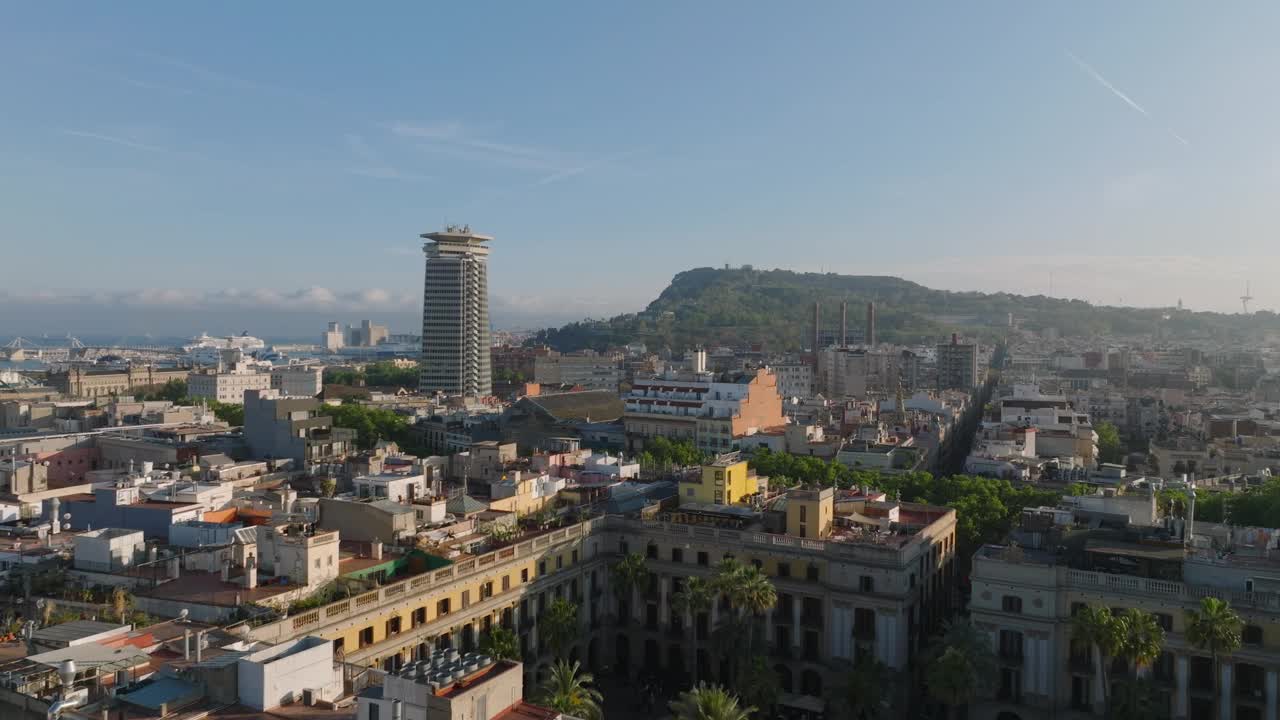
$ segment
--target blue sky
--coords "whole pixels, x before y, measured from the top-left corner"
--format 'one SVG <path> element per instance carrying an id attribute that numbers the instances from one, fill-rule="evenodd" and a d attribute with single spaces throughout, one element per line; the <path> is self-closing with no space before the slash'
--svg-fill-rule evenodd
<path id="1" fill-rule="evenodd" d="M 903 276 L 937 287 L 1057 294 L 1108 303 L 1173 304 L 1232 310 L 1247 279 L 1260 307 L 1279 307 L 1276 193 L 1280 186 L 1278 5 L 1166 3 L 804 3 L 377 3 L 67 3 L 0 4 L 0 198 L 0 257 L 49 272 L 2 273 L 10 303 L 65 302 L 68 297 L 168 307 L 205 304 L 367 310 L 410 308 L 421 294 L 420 233 L 452 221 L 496 235 L 490 275 L 495 304 L 557 319 L 639 308 L 682 268 L 725 263 Z"/>

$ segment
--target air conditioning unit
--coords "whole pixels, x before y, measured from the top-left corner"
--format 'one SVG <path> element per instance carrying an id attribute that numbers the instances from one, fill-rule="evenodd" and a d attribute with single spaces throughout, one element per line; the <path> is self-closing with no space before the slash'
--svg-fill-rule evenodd
<path id="1" fill-rule="evenodd" d="M 306 706 L 314 706 L 317 699 L 319 699 L 319 691 L 312 689 L 303 689 L 303 704 Z"/>

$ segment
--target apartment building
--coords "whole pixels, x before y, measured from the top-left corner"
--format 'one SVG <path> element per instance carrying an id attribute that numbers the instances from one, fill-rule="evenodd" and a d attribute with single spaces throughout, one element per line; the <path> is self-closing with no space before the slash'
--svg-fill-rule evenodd
<path id="1" fill-rule="evenodd" d="M 950 343 L 937 345 L 937 385 L 940 390 L 952 389 L 969 390 L 979 385 L 979 349 L 976 344 L 960 342 L 958 336 L 953 334 Z"/>
<path id="2" fill-rule="evenodd" d="M 322 404 L 313 398 L 283 398 L 274 390 L 248 390 L 244 396 L 245 414 L 243 433 L 246 442 L 255 457 L 279 459 L 291 458 L 300 465 L 307 466 L 339 460 L 355 450 L 356 431 L 332 426 L 332 418 L 321 414 Z"/>
<path id="3" fill-rule="evenodd" d="M 323 385 L 322 377 L 323 369 L 317 366 L 297 365 L 274 366 L 270 372 L 270 387 L 278 391 L 282 396 L 291 397 L 315 397 L 321 392 Z"/>
<path id="4" fill-rule="evenodd" d="M 526 688 L 546 677 L 550 663 L 538 618 L 553 598 L 564 597 L 578 604 L 580 631 L 567 655 L 597 670 L 607 665 L 617 677 L 633 677 L 640 672 L 683 674 L 697 662 L 706 680 L 728 672 L 713 659 L 709 634 L 727 609 L 719 604 L 693 618 L 674 611 L 673 600 L 690 577 L 710 577 L 726 557 L 759 567 L 770 576 L 778 592 L 778 605 L 760 622 L 760 644 L 779 679 L 783 702 L 799 707 L 821 707 L 856 658 L 871 654 L 898 672 L 911 672 L 926 640 L 950 610 L 955 550 L 955 512 L 947 508 L 878 501 L 827 490 L 794 490 L 764 509 L 698 503 L 651 517 L 610 515 L 552 530 L 524 535 L 511 544 L 475 554 L 461 554 L 449 565 L 250 630 L 252 640 L 277 643 L 309 634 L 332 640 L 347 662 L 402 673 L 413 663 L 429 662 L 439 651 L 475 652 L 482 633 L 497 624 L 514 630 L 520 638 Z M 648 584 L 627 598 L 610 591 L 610 569 L 623 555 L 641 553 L 650 572 Z M 897 707 L 906 709 L 907 686 Z"/>
<path id="5" fill-rule="evenodd" d="M 771 366 L 777 378 L 777 385 L 779 393 L 783 398 L 805 398 L 810 397 L 815 393 L 814 380 L 814 369 L 812 363 L 800 362 L 785 362 Z"/>
<path id="6" fill-rule="evenodd" d="M 1048 526 L 1063 521 L 1061 512 L 1030 510 L 1023 526 L 1036 525 L 1014 535 L 1019 545 L 985 546 L 977 553 L 973 561 L 971 614 L 974 624 L 988 632 L 1001 669 L 988 694 L 973 706 L 970 716 L 976 720 L 1019 718 L 1023 720 L 1059 719 L 1070 720 L 1101 716 L 1103 709 L 1103 681 L 1093 652 L 1072 639 L 1072 617 L 1087 605 L 1101 605 L 1117 611 L 1132 607 L 1154 614 L 1165 631 L 1165 650 L 1146 673 L 1154 684 L 1154 716 L 1183 720 L 1277 720 L 1280 695 L 1280 559 L 1267 545 L 1275 530 L 1197 525 L 1192 539 L 1177 537 L 1188 527 L 1179 520 L 1165 528 L 1130 525 L 1114 530 Z M 1225 658 L 1217 678 L 1222 689 L 1214 709 L 1214 669 L 1210 655 L 1187 642 L 1185 613 L 1210 595 L 1227 601 L 1244 622 L 1242 647 Z M 1117 661 L 1111 677 L 1124 677 L 1130 670 Z M 1048 539 L 1036 543 L 1036 532 Z"/>
<path id="7" fill-rule="evenodd" d="M 579 386 L 586 390 L 602 390 L 616 393 L 623 379 L 622 354 L 599 354 L 590 349 L 576 353 L 559 353 L 554 351 L 534 357 L 534 382 L 545 385 L 556 385 Z"/>
<path id="8" fill-rule="evenodd" d="M 771 369 L 762 368 L 750 373 L 717 377 L 707 373 L 692 373 L 635 381 L 630 392 L 625 396 L 623 421 L 629 447 L 634 450 L 642 449 L 646 440 L 661 436 L 676 440 L 692 441 L 701 449 L 711 452 L 725 452 L 738 449 L 740 438 L 763 429 L 785 424 L 776 376 Z"/>
<path id="9" fill-rule="evenodd" d="M 245 391 L 270 389 L 272 385 L 272 375 L 255 371 L 240 371 L 220 372 L 213 370 L 192 371 L 187 379 L 188 396 L 194 398 L 204 398 L 226 404 L 243 404 Z"/>

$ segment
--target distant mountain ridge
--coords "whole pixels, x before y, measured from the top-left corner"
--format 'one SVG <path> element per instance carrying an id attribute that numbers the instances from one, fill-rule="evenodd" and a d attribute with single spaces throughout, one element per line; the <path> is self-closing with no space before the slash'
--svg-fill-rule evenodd
<path id="1" fill-rule="evenodd" d="M 666 346 L 678 351 L 696 345 L 710 346 L 762 342 L 771 350 L 795 350 L 811 345 L 814 301 L 820 302 L 825 334 L 838 338 L 841 302 L 849 302 L 848 325 L 851 335 L 861 336 L 867 302 L 875 302 L 878 340 L 908 344 L 939 341 L 956 331 L 990 341 L 1006 334 L 1010 312 L 1022 327 L 1034 330 L 1054 328 L 1063 336 L 1126 335 L 1150 334 L 1160 327 L 1170 336 L 1203 334 L 1225 340 L 1259 332 L 1280 330 L 1280 316 L 1266 311 L 1247 316 L 1153 308 L 1097 306 L 1083 301 L 997 293 L 939 291 L 898 277 L 802 273 L 785 270 L 759 270 L 746 266 L 738 268 L 696 268 L 679 273 L 643 312 L 619 315 L 606 320 L 587 320 L 541 331 L 531 340 L 564 351 L 606 348 L 640 340 L 653 349 Z"/>

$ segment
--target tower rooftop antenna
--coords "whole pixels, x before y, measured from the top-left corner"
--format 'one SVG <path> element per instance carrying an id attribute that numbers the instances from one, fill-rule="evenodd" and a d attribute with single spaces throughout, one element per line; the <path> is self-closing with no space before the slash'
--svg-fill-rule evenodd
<path id="1" fill-rule="evenodd" d="M 1249 281 L 1246 281 L 1246 291 L 1240 298 L 1242 305 L 1243 313 L 1247 315 L 1249 312 L 1249 303 L 1254 299 L 1251 294 Z"/>

